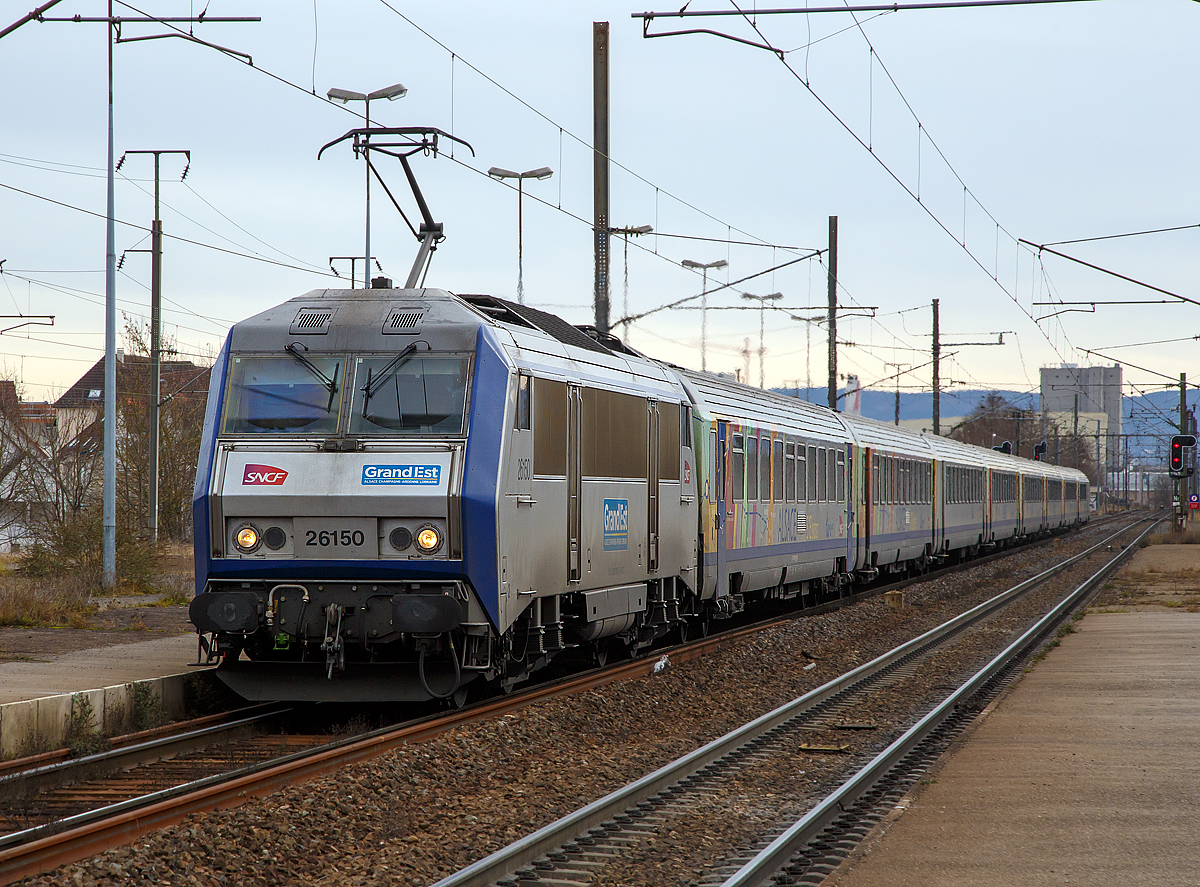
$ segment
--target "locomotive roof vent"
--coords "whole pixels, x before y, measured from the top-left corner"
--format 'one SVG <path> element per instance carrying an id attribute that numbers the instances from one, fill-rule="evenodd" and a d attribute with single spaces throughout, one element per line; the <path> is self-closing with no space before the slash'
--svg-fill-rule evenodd
<path id="1" fill-rule="evenodd" d="M 419 333 L 425 312 L 425 308 L 391 308 L 383 324 L 382 331 L 383 335 L 410 335 Z"/>
<path id="2" fill-rule="evenodd" d="M 301 308 L 292 323 L 290 329 L 290 335 L 322 335 L 327 334 L 336 308 Z"/>

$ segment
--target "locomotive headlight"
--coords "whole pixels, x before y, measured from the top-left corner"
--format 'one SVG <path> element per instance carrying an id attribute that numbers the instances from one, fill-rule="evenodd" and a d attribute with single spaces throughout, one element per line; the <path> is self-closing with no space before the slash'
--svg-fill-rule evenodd
<path id="1" fill-rule="evenodd" d="M 260 534 L 257 528 L 250 524 L 245 524 L 237 530 L 234 538 L 237 548 L 242 551 L 248 553 L 254 551 L 259 546 L 261 539 Z"/>
<path id="2" fill-rule="evenodd" d="M 437 528 L 431 525 L 426 525 L 419 530 L 414 537 L 415 543 L 422 553 L 429 554 L 436 552 L 442 546 L 442 538 Z"/>

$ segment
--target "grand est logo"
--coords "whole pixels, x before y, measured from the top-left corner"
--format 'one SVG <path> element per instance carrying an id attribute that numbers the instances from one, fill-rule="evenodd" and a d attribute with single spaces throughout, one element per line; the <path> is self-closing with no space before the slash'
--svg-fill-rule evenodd
<path id="1" fill-rule="evenodd" d="M 242 482 L 243 485 L 282 485 L 288 476 L 288 471 L 272 466 L 252 463 L 245 466 Z"/>

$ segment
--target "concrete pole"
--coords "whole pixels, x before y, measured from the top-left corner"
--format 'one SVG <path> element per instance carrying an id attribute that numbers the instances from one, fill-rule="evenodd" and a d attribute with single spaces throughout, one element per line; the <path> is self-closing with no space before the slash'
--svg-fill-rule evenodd
<path id="1" fill-rule="evenodd" d="M 934 435 L 940 435 L 940 341 L 939 318 L 939 300 L 935 298 L 932 302 L 932 385 L 933 391 L 932 414 L 932 422 Z"/>
<path id="2" fill-rule="evenodd" d="M 160 154 L 156 152 L 154 156 L 154 217 L 152 232 L 151 341 L 151 363 L 149 400 L 148 509 L 147 519 L 150 542 L 154 545 L 158 540 L 159 471 L 161 380 L 161 281 L 162 259 L 162 225 L 160 217 Z"/>
<path id="3" fill-rule="evenodd" d="M 595 268 L 594 292 L 595 326 L 601 335 L 609 333 L 609 250 L 610 246 L 609 119 L 609 22 L 593 22 L 593 100 L 594 122 L 594 233 Z"/>
<path id="4" fill-rule="evenodd" d="M 829 216 L 828 220 L 829 230 L 828 310 L 828 405 L 830 409 L 837 411 L 837 306 L 837 254 L 838 216 Z"/>
<path id="5" fill-rule="evenodd" d="M 116 586 L 116 508 L 115 485 L 116 455 L 116 313 L 115 196 L 114 120 L 113 111 L 113 67 L 112 0 L 108 2 L 109 26 L 105 33 L 108 41 L 108 146 L 105 299 L 105 342 L 104 391 L 102 513 L 102 585 L 108 591 Z"/>
<path id="6" fill-rule="evenodd" d="M 1185 470 L 1184 475 L 1178 479 L 1178 496 L 1180 505 L 1178 515 L 1178 523 L 1181 530 L 1185 526 L 1189 510 L 1188 504 L 1189 486 L 1186 470 L 1189 462 L 1185 453 L 1184 466 Z M 1189 427 L 1187 408 L 1186 385 L 1186 373 L 1180 373 L 1180 403 L 1179 422 L 1180 434 L 1186 434 Z"/>

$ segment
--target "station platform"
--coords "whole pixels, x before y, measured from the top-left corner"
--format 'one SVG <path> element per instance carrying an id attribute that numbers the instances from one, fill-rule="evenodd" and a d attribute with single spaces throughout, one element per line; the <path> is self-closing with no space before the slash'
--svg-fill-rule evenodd
<path id="1" fill-rule="evenodd" d="M 188 675 L 205 669 L 187 667 L 197 657 L 197 639 L 194 632 L 168 635 L 142 641 L 104 644 L 57 653 L 39 651 L 37 642 L 40 632 L 28 632 L 24 639 L 30 649 L 0 664 L 0 757 L 7 758 L 61 747 L 70 721 L 86 706 L 87 728 L 107 734 L 118 732 L 128 722 L 135 707 L 152 706 L 160 719 L 175 717 L 183 707 L 183 684 Z"/>
<path id="2" fill-rule="evenodd" d="M 1200 856 L 1195 843 L 1200 830 L 1200 612 L 1157 604 L 1093 608 L 1068 636 L 978 719 L 944 757 L 925 784 L 913 791 L 824 884 L 839 887 L 975 887 L 979 885 L 1200 885 Z M 1200 546 L 1160 546 L 1195 550 L 1194 593 L 1200 592 Z"/>
<path id="3" fill-rule="evenodd" d="M 185 671 L 189 662 L 196 662 L 197 638 L 194 632 L 132 643 L 96 647 L 57 654 L 34 654 L 21 660 L 0 662 L 0 705 L 54 695 L 65 694 L 152 678 Z"/>

